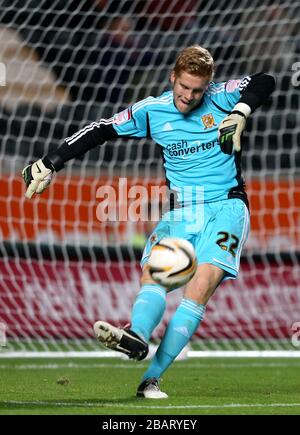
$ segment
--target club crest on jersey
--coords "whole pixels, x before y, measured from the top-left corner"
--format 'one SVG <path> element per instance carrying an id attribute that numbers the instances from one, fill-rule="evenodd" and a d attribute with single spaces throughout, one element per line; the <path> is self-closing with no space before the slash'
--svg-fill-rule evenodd
<path id="1" fill-rule="evenodd" d="M 201 118 L 204 125 L 205 129 L 211 128 L 217 125 L 215 122 L 214 118 L 211 112 L 210 114 L 204 115 Z"/>
<path id="2" fill-rule="evenodd" d="M 129 108 L 128 108 L 124 110 L 123 111 L 116 114 L 115 115 L 113 121 L 113 123 L 119 125 L 124 123 L 130 120 L 131 118 L 131 112 Z"/>

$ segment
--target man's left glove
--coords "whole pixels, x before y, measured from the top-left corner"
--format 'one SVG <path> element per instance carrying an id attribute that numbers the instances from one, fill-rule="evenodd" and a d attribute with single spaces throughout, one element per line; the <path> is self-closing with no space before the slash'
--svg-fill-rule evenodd
<path id="1" fill-rule="evenodd" d="M 219 127 L 218 138 L 220 145 L 222 151 L 227 154 L 231 155 L 233 151 L 239 152 L 241 149 L 241 137 L 246 125 L 246 120 L 249 115 L 251 111 L 250 107 L 244 103 L 238 103 L 234 108 L 232 112 L 220 123 Z"/>
<path id="2" fill-rule="evenodd" d="M 30 200 L 35 193 L 39 194 L 43 192 L 48 186 L 51 182 L 53 176 L 54 170 L 53 166 L 52 166 L 50 161 L 46 158 L 37 161 L 32 164 L 27 165 L 22 172 L 22 176 L 26 184 L 27 189 L 25 195 Z"/>

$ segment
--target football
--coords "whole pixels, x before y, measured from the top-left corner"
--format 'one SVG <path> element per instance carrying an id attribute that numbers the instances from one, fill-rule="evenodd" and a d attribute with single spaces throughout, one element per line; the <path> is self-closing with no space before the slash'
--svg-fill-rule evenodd
<path id="1" fill-rule="evenodd" d="M 154 281 L 160 284 L 169 290 L 175 289 L 184 285 L 192 278 L 196 271 L 197 265 L 196 255 L 193 247 L 191 243 L 184 239 L 176 238 L 163 238 L 160 242 L 153 246 L 148 262 L 149 270 L 151 276 Z"/>

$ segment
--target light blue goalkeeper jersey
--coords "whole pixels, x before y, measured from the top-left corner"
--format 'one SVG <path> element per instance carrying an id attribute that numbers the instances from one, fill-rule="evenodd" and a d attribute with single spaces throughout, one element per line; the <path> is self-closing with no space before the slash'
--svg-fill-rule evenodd
<path id="1" fill-rule="evenodd" d="M 151 96 L 135 104 L 131 107 L 114 116 L 113 126 L 118 135 L 129 137 L 150 137 L 162 148 L 163 161 L 168 187 L 177 192 L 179 201 L 206 202 L 227 199 L 232 192 L 243 192 L 244 183 L 240 173 L 240 153 L 226 154 L 221 151 L 218 139 L 218 126 L 240 99 L 242 89 L 246 87 L 250 77 L 242 79 L 219 83 L 211 83 L 204 95 L 200 106 L 186 114 L 181 113 L 174 104 L 172 91 L 168 91 L 156 98 Z"/>

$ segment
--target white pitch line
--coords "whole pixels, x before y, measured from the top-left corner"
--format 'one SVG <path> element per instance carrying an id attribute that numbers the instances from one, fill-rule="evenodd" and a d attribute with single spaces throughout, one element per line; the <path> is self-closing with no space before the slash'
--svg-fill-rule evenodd
<path id="1" fill-rule="evenodd" d="M 44 364 L 19 364 L 15 365 L 11 364 L 0 364 L 0 370 L 14 369 L 15 370 L 46 370 L 69 369 L 95 369 L 99 368 L 120 369 L 137 369 L 146 367 L 147 363 L 137 363 L 130 362 L 126 363 L 120 363 L 116 364 L 102 363 L 84 364 L 76 363 L 66 363 L 58 364 L 60 363 Z M 279 362 L 243 363 L 245 362 L 237 363 L 231 363 L 209 364 L 180 362 L 180 366 L 177 362 L 173 365 L 173 369 L 179 369 L 183 368 L 188 369 L 196 369 L 200 368 L 207 369 L 214 369 L 223 368 L 227 369 L 246 368 L 262 368 L 266 367 L 271 368 L 300 367 L 300 362 L 298 363 L 291 361 L 290 363 L 286 362 Z"/>
<path id="2" fill-rule="evenodd" d="M 103 363 L 95 364 L 84 364 L 71 363 L 67 364 L 29 364 L 19 365 L 13 366 L 8 364 L 4 364 L 0 365 L 0 370 L 2 369 L 4 370 L 13 368 L 13 370 L 47 370 L 70 369 L 92 369 L 105 368 L 114 369 L 112 368 L 121 369 L 129 369 L 144 368 L 147 366 L 144 364 L 135 365 L 125 364 L 114 364 L 112 365 Z"/>
<path id="3" fill-rule="evenodd" d="M 300 403 L 272 403 L 264 404 L 260 403 L 252 404 L 245 404 L 235 403 L 219 405 L 171 405 L 161 406 L 149 405 L 145 403 L 144 405 L 127 405 L 115 403 L 94 402 L 94 403 L 89 402 L 73 403 L 68 402 L 34 401 L 13 401 L 7 400 L 5 401 L 0 401 L 0 403 L 8 405 L 41 406 L 58 407 L 91 408 L 102 407 L 116 408 L 145 409 L 143 408 L 152 409 L 215 409 L 238 408 L 263 408 L 286 407 L 300 407 Z"/>
<path id="4" fill-rule="evenodd" d="M 0 347 L 0 359 L 20 358 L 121 358 L 121 354 L 115 351 L 64 351 L 66 352 L 60 351 L 55 352 L 47 351 L 6 351 L 2 352 Z M 207 358 L 205 357 L 214 358 L 300 358 L 300 351 L 291 350 L 293 351 L 188 351 L 188 357 L 195 358 Z M 150 345 L 150 350 L 149 354 L 154 353 L 157 347 Z"/>

